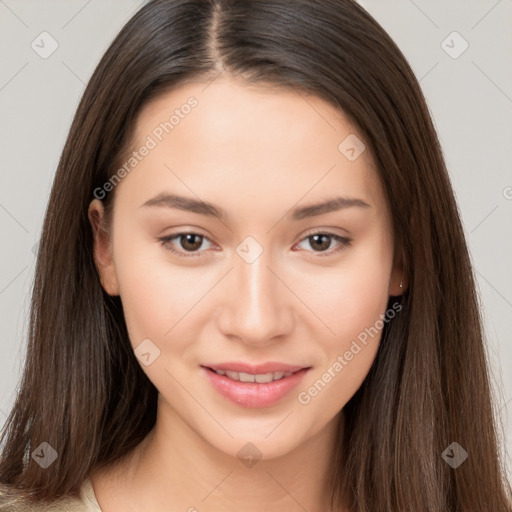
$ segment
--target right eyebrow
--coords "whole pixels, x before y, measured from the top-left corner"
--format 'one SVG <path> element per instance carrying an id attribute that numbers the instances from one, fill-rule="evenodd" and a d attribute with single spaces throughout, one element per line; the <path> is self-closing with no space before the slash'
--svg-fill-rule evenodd
<path id="1" fill-rule="evenodd" d="M 204 201 L 174 194 L 161 193 L 141 205 L 141 207 L 164 207 L 178 209 L 203 215 L 212 216 L 222 220 L 226 219 L 226 213 L 219 207 Z"/>

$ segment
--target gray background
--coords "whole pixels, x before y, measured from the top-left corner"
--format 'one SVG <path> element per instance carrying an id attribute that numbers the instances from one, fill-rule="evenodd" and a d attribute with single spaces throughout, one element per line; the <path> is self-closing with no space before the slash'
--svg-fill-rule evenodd
<path id="1" fill-rule="evenodd" d="M 492 368 L 496 399 L 503 423 L 507 452 L 512 455 L 512 346 L 510 334 L 512 326 L 512 214 L 512 65 L 512 0 L 387 0 L 361 0 L 361 4 L 381 23 L 405 54 L 421 83 L 437 128 L 458 201 L 478 281 L 488 340 L 488 353 Z M 0 225 L 1 241 L 0 264 L 0 425 L 11 407 L 24 358 L 29 302 L 35 264 L 35 252 L 53 177 L 71 120 L 87 81 L 110 41 L 143 2 L 134 0 L 0 0 Z M 42 54 L 58 43 L 58 49 L 44 59 L 32 47 Z"/>

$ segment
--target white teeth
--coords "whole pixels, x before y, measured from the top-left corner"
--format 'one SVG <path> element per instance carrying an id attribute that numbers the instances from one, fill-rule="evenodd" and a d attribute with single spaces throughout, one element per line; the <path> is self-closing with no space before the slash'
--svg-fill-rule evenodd
<path id="1" fill-rule="evenodd" d="M 257 374 L 255 375 L 242 372 L 237 372 L 226 370 L 214 370 L 219 375 L 225 376 L 233 380 L 242 382 L 246 382 L 267 383 L 279 380 L 283 378 L 291 376 L 294 372 L 271 372 L 264 374 Z"/>
<path id="2" fill-rule="evenodd" d="M 274 379 L 275 381 L 274 374 L 272 373 L 268 373 L 266 374 L 260 374 L 255 376 L 255 382 L 260 383 L 268 383 L 273 381 Z"/>

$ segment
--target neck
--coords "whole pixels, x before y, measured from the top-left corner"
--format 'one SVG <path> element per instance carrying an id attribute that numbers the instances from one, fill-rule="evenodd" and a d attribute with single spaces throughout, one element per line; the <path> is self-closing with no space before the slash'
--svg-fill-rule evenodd
<path id="1" fill-rule="evenodd" d="M 100 506 L 109 511 L 124 510 L 181 511 L 196 512 L 200 511 L 231 512 L 238 509 L 247 512 L 264 512 L 277 509 L 281 512 L 330 511 L 329 504 L 332 460 L 341 416 L 336 416 L 326 427 L 290 452 L 272 459 L 258 458 L 255 448 L 248 445 L 243 452 L 245 456 L 234 457 L 214 447 L 183 422 L 173 409 L 160 401 L 155 427 L 133 453 L 107 477 L 91 477 Z M 244 446 L 245 441 L 240 441 L 240 447 Z"/>

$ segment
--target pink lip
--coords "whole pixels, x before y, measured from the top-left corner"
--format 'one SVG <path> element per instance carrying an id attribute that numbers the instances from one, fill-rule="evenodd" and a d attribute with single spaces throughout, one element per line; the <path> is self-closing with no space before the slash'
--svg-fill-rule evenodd
<path id="1" fill-rule="evenodd" d="M 288 377 L 284 377 L 279 380 L 268 383 L 251 383 L 236 381 L 231 379 L 226 376 L 219 375 L 209 367 L 202 366 L 201 369 L 215 389 L 226 398 L 234 403 L 243 407 L 252 408 L 258 408 L 269 407 L 275 404 L 294 389 L 300 382 L 310 368 L 292 367 L 288 365 L 279 365 L 278 369 L 270 370 L 272 364 L 264 365 L 260 365 L 256 371 L 250 366 L 241 364 L 237 365 L 227 364 L 214 369 L 223 369 L 227 368 L 228 370 L 254 374 L 260 374 L 281 371 L 293 371 L 294 373 Z M 233 368 L 243 368 L 238 370 Z"/>

